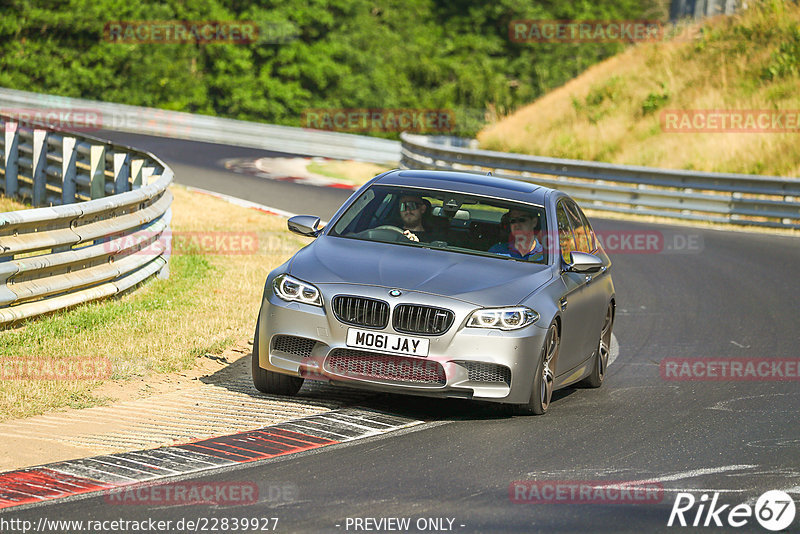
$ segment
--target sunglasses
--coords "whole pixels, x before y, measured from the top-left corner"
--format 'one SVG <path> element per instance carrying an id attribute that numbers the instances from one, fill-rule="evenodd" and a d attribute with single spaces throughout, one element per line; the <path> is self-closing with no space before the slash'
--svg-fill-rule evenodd
<path id="1" fill-rule="evenodd" d="M 421 205 L 421 203 L 414 201 L 403 201 L 405 202 L 400 202 L 399 207 L 401 212 L 410 210 L 412 211 L 418 209 Z"/>
<path id="2" fill-rule="evenodd" d="M 527 222 L 531 220 L 531 217 L 527 216 L 520 216 L 522 217 L 510 218 L 508 220 L 509 224 L 522 223 Z"/>

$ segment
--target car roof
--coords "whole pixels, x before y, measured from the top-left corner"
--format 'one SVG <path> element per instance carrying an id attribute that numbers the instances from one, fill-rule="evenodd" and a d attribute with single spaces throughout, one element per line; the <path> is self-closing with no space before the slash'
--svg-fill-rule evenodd
<path id="1" fill-rule="evenodd" d="M 452 171 L 418 170 L 393 170 L 376 179 L 375 184 L 437 189 L 487 197 L 492 197 L 519 201 L 543 206 L 547 194 L 551 189 L 527 182 L 513 180 L 475 173 Z"/>

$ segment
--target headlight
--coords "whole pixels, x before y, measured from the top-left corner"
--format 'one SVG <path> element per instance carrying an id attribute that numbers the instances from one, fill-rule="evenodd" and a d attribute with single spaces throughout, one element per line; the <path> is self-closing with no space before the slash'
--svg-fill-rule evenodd
<path id="1" fill-rule="evenodd" d="M 286 274 L 282 274 L 273 279 L 273 287 L 276 295 L 286 301 L 295 301 L 317 306 L 322 306 L 322 299 L 319 290 L 313 285 L 301 281 Z"/>
<path id="2" fill-rule="evenodd" d="M 525 327 L 533 323 L 538 320 L 539 314 L 529 308 L 522 306 L 498 308 L 483 309 L 477 310 L 471 314 L 467 322 L 467 327 L 488 328 L 506 330 L 513 330 Z"/>

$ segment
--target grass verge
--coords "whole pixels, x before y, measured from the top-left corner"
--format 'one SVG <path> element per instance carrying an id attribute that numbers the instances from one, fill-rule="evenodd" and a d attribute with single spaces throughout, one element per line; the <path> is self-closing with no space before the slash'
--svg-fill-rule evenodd
<path id="1" fill-rule="evenodd" d="M 0 195 L 0 213 L 21 210 L 26 209 L 30 209 L 30 206 L 24 204 L 16 200 Z"/>
<path id="2" fill-rule="evenodd" d="M 170 263 L 170 277 L 166 280 L 152 280 L 137 290 L 119 298 L 84 305 L 27 323 L 0 334 L 0 361 L 35 359 L 72 362 L 89 358 L 110 361 L 113 381 L 124 381 L 191 368 L 198 358 L 207 353 L 218 354 L 234 341 L 252 338 L 264 281 L 269 271 L 282 263 L 308 241 L 287 233 L 284 219 L 233 205 L 206 195 L 192 193 L 173 185 L 173 239 L 192 244 L 191 237 L 203 235 L 256 238 L 258 250 L 217 247 L 206 254 L 191 246 L 174 247 Z M 31 416 L 67 407 L 80 408 L 104 404 L 111 399 L 96 393 L 105 380 L 25 380 L 0 380 L 0 420 Z"/>
<path id="3" fill-rule="evenodd" d="M 781 133 L 753 132 L 666 132 L 660 117 L 666 110 L 773 110 L 796 115 L 800 102 L 800 6 L 788 0 L 766 0 L 749 3 L 750 7 L 735 16 L 717 17 L 705 21 L 698 39 L 644 44 L 633 47 L 591 68 L 573 80 L 480 132 L 478 136 L 482 148 L 486 149 L 554 157 L 691 170 L 800 177 L 800 148 L 797 129 Z"/>

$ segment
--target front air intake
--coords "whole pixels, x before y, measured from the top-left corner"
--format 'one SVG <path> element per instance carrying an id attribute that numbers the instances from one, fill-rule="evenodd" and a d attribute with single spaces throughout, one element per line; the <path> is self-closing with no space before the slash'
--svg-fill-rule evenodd
<path id="1" fill-rule="evenodd" d="M 334 349 L 324 362 L 324 369 L 333 374 L 355 379 L 398 382 L 426 385 L 445 385 L 446 377 L 442 365 L 437 361 L 349 349 Z"/>

